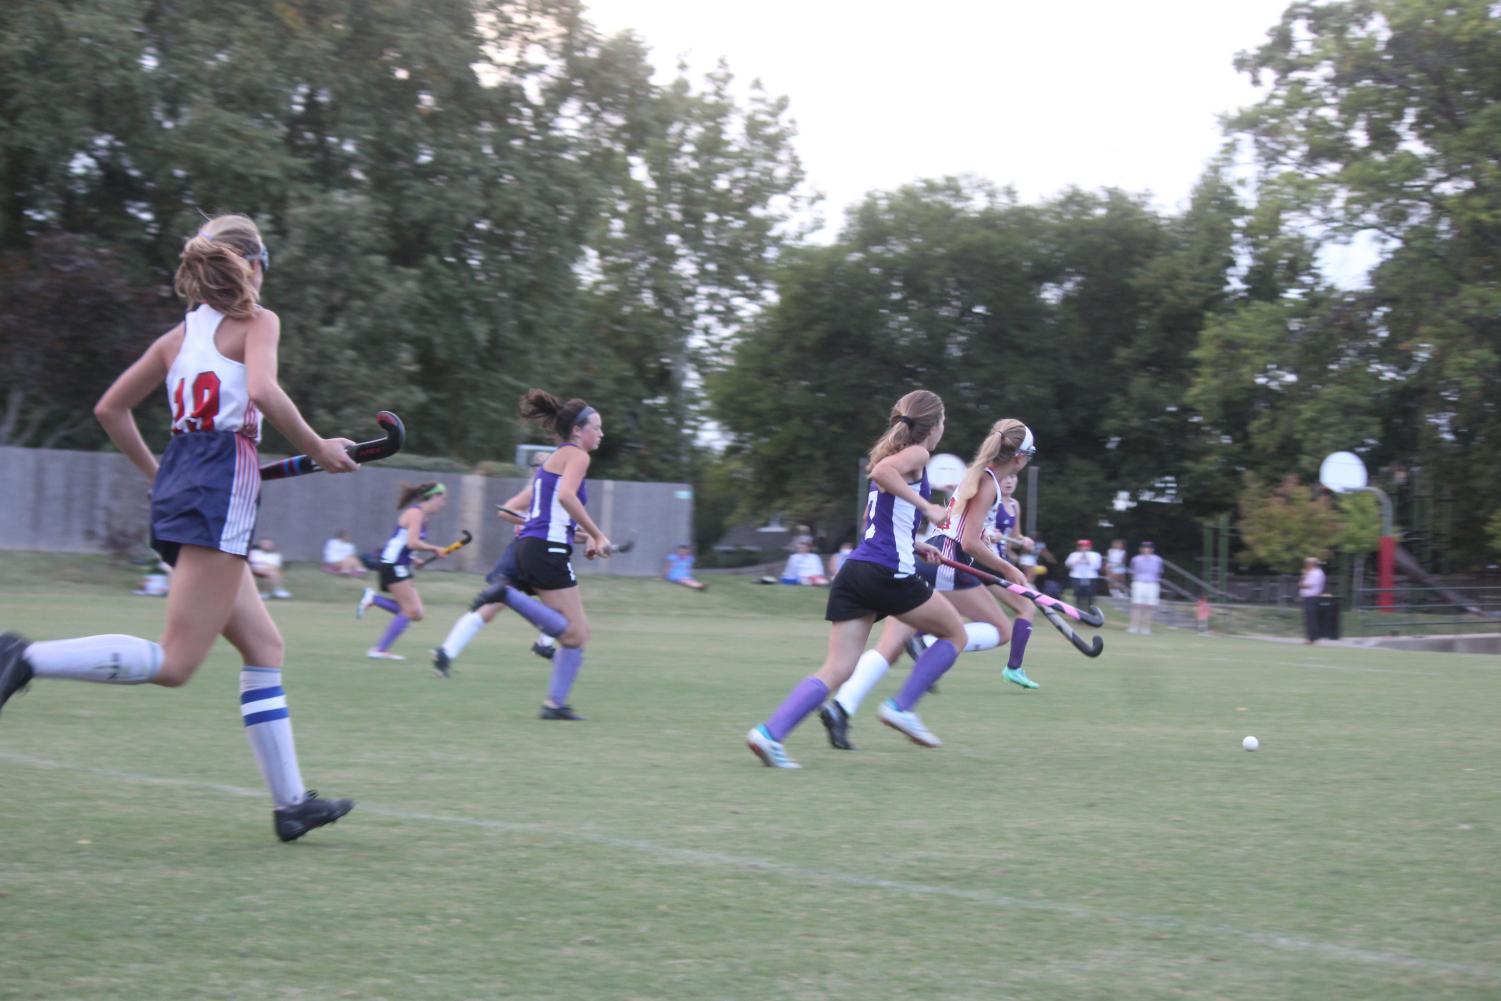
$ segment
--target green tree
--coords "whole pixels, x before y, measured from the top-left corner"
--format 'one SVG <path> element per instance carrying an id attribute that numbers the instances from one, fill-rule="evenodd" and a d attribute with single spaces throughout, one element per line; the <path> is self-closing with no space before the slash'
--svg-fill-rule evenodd
<path id="1" fill-rule="evenodd" d="M 1296 476 L 1290 475 L 1274 486 L 1248 473 L 1238 501 L 1239 530 L 1245 549 L 1241 556 L 1243 561 L 1285 572 L 1296 571 L 1307 556 L 1326 558 L 1340 539 L 1343 527 L 1339 515 L 1326 494 L 1309 490 Z"/>
<path id="2" fill-rule="evenodd" d="M 1345 296 L 1335 309 L 1303 314 L 1311 322 L 1344 321 L 1338 351 L 1325 351 L 1325 364 L 1347 358 L 1355 364 L 1337 399 L 1320 411 L 1291 408 L 1291 418 L 1304 427 L 1344 412 L 1340 407 L 1369 398 L 1346 445 L 1367 441 L 1377 467 L 1394 460 L 1422 464 L 1455 485 L 1457 534 L 1474 535 L 1501 486 L 1501 405 L 1490 388 L 1501 383 L 1501 120 L 1501 41 L 1492 4 L 1477 0 L 1351 0 L 1333 3 L 1294 3 L 1262 46 L 1237 60 L 1240 67 L 1267 88 L 1266 98 L 1229 120 L 1230 135 L 1249 143 L 1259 162 L 1259 199 L 1284 209 L 1296 231 L 1342 239 L 1373 237 L 1383 253 L 1366 289 Z M 1309 304 L 1284 300 L 1298 293 L 1282 292 L 1284 311 L 1303 313 Z"/>

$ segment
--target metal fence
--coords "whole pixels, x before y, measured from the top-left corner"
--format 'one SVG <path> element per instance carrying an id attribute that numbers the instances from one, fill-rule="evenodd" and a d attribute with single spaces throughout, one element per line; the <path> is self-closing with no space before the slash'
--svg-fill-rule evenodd
<path id="1" fill-rule="evenodd" d="M 398 512 L 395 505 L 401 484 L 441 480 L 449 487 L 449 504 L 430 521 L 429 538 L 436 542 L 450 542 L 465 528 L 475 535 L 473 543 L 433 568 L 482 572 L 492 566 L 513 536 L 513 529 L 494 515 L 496 506 L 524 487 L 526 480 L 405 470 L 381 464 L 350 475 L 310 475 L 264 485 L 256 535 L 273 539 L 287 561 L 320 561 L 324 542 L 341 529 L 349 532 L 362 552 L 380 547 L 393 530 Z M 147 480 L 126 458 L 117 454 L 0 447 L 0 549 L 64 552 L 103 552 L 145 547 L 149 507 Z M 647 577 L 659 573 L 665 553 L 692 540 L 693 494 L 688 484 L 611 481 L 589 482 L 589 513 L 614 543 L 635 542 L 633 550 L 604 561 L 575 560 L 575 569 L 582 575 L 597 573 Z"/>

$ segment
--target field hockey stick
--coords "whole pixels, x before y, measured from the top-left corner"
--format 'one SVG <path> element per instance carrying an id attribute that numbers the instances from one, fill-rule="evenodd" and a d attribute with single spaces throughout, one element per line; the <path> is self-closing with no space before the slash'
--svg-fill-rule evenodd
<path id="1" fill-rule="evenodd" d="M 384 437 L 354 444 L 346 449 L 348 455 L 354 460 L 361 463 L 387 458 L 397 453 L 403 447 L 405 435 L 404 425 L 399 417 L 392 412 L 382 410 L 376 416 L 376 421 L 385 431 Z M 305 453 L 260 466 L 261 481 L 281 479 L 321 471 L 321 467 Z"/>
<path id="2" fill-rule="evenodd" d="M 636 533 L 633 532 L 630 538 L 625 542 L 618 544 L 612 543 L 608 548 L 606 555 L 625 554 L 631 552 L 634 548 L 637 542 Z"/>
<path id="3" fill-rule="evenodd" d="M 1097 636 L 1092 637 L 1092 643 L 1087 643 L 1076 633 L 1063 616 L 1053 609 L 1045 606 L 1040 606 L 1040 611 L 1057 630 L 1083 655 L 1090 658 L 1097 657 L 1103 652 L 1104 646 L 1103 638 Z"/>
<path id="4" fill-rule="evenodd" d="M 1044 609 L 1051 608 L 1087 625 L 1096 628 L 1103 625 L 1104 621 L 1103 613 L 1096 609 L 1082 611 L 1067 603 L 1042 594 L 1029 588 L 1006 580 L 994 574 L 940 555 L 938 562 L 976 577 L 990 584 L 996 585 L 1027 599 Z"/>
<path id="5" fill-rule="evenodd" d="M 462 530 L 459 539 L 443 547 L 435 554 L 417 564 L 419 568 L 424 566 L 438 558 L 450 555 L 472 542 L 474 536 L 467 530 Z"/>

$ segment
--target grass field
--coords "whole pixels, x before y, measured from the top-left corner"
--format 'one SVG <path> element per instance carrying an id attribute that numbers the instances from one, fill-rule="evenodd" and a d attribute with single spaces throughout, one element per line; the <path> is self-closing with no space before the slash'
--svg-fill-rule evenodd
<path id="1" fill-rule="evenodd" d="M 537 721 L 546 674 L 519 619 L 501 618 L 472 644 L 452 681 L 435 679 L 424 656 L 462 609 L 477 579 L 435 574 L 421 580 L 431 617 L 404 636 L 405 665 L 364 660 L 385 619 L 353 620 L 354 583 L 293 571 L 294 598 L 272 608 L 289 641 L 287 684 L 305 776 L 326 794 L 356 797 L 353 815 L 290 846 L 273 839 L 268 803 L 238 721 L 234 657 L 221 645 L 190 686 L 176 691 L 42 681 L 0 716 L 0 997 L 6 999 L 998 999 L 1497 999 L 1501 984 L 1501 663 L 1482 657 L 1371 652 L 1170 633 L 1140 638 L 1107 626 L 1105 656 L 1086 661 L 1043 624 L 1028 657 L 1037 693 L 1002 683 L 996 652 L 964 658 L 920 709 L 946 747 L 920 750 L 861 714 L 852 733 L 859 752 L 832 752 L 814 720 L 788 738 L 802 772 L 765 770 L 742 745 L 743 733 L 822 659 L 821 593 L 721 578 L 703 595 L 648 581 L 586 581 L 595 635 L 573 700 L 588 723 Z M 96 559 L 7 553 L 0 563 L 0 625 L 41 639 L 117 630 L 156 636 L 164 603 L 127 594 L 136 574 Z M 1240 750 L 1244 734 L 1260 737 L 1260 753 Z"/>

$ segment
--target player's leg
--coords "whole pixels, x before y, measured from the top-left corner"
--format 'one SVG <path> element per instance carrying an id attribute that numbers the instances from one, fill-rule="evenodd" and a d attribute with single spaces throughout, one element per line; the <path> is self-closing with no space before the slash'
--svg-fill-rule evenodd
<path id="1" fill-rule="evenodd" d="M 260 599 L 251 577 L 246 574 L 222 635 L 240 652 L 243 664 L 239 679 L 239 698 L 243 724 L 254 756 L 273 800 L 275 831 L 283 841 L 291 841 L 317 827 L 333 822 L 354 807 L 349 799 L 319 799 L 305 788 L 299 767 L 282 676 L 284 645 L 280 632 Z"/>
<path id="2" fill-rule="evenodd" d="M 1003 672 L 1003 678 L 1028 689 L 1034 689 L 1041 686 L 1028 676 L 1022 665 L 1032 632 L 1036 607 L 1033 602 L 1004 588 L 991 586 L 986 589 L 1006 608 L 1014 614 L 1015 620 L 1012 625 L 1011 642 L 1007 665 Z"/>
<path id="3" fill-rule="evenodd" d="M 887 672 L 906 641 L 916 635 L 915 630 L 894 618 L 887 618 L 877 646 L 860 654 L 851 675 L 819 711 L 819 717 L 827 732 L 831 746 L 837 749 L 855 750 L 848 736 L 849 722 L 857 714 L 864 699 Z"/>
<path id="4" fill-rule="evenodd" d="M 391 652 L 391 647 L 412 621 L 419 621 L 426 615 L 420 597 L 411 579 L 391 582 L 387 588 L 397 608 L 392 620 L 376 646 L 367 652 L 367 656 L 373 659 L 398 660 L 405 658 Z"/>
<path id="5" fill-rule="evenodd" d="M 923 604 L 898 616 L 907 625 L 938 638 L 920 655 L 896 696 L 883 702 L 878 712 L 878 719 L 903 733 L 916 743 L 930 747 L 940 746 L 941 741 L 929 731 L 915 712 L 915 707 L 921 698 L 954 663 L 960 649 L 967 644 L 968 639 L 961 616 L 942 593 L 934 592 Z"/>
<path id="6" fill-rule="evenodd" d="M 493 620 L 503 606 L 497 602 L 481 606 L 476 610 L 464 612 L 451 628 L 443 643 L 434 650 L 433 666 L 440 676 L 449 678 L 452 661 L 456 659 L 483 627 Z"/>
<path id="7" fill-rule="evenodd" d="M 589 637 L 589 624 L 583 606 L 579 587 L 575 586 L 556 590 L 538 590 L 538 601 L 529 603 L 542 605 L 544 610 L 554 614 L 546 621 L 553 626 L 561 619 L 564 628 L 555 634 L 559 645 L 552 658 L 552 669 L 548 693 L 539 713 L 540 718 L 568 720 L 582 719 L 568 705 L 568 696 L 582 666 L 584 649 Z"/>
<path id="8" fill-rule="evenodd" d="M 770 716 L 747 733 L 747 745 L 768 767 L 795 768 L 801 767 L 786 755 L 781 742 L 803 719 L 824 703 L 830 691 L 846 682 L 851 675 L 868 638 L 875 616 L 871 613 L 862 617 L 832 623 L 825 660 L 816 673 L 798 682 Z"/>
<path id="9" fill-rule="evenodd" d="M 226 622 L 241 580 L 250 580 L 244 558 L 199 546 L 183 545 L 179 551 L 168 594 L 165 626 L 159 643 L 128 635 L 106 634 L 65 640 L 33 642 L 24 649 L 24 667 L 30 676 L 120 684 L 152 683 L 173 688 L 187 682 L 207 655 Z"/>

